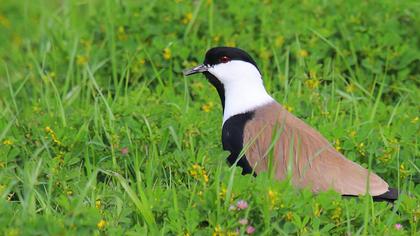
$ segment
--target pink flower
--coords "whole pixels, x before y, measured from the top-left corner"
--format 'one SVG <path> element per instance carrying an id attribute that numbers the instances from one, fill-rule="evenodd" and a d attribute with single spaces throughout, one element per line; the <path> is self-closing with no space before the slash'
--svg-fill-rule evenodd
<path id="1" fill-rule="evenodd" d="M 395 228 L 398 230 L 400 230 L 404 227 L 399 223 L 397 223 L 396 225 L 395 223 Z"/>
<path id="2" fill-rule="evenodd" d="M 253 234 L 255 232 L 255 228 L 253 226 L 249 225 L 246 229 L 246 233 L 249 234 Z"/>
<path id="3" fill-rule="evenodd" d="M 247 202 L 243 200 L 239 200 L 236 205 L 239 210 L 242 210 L 248 208 L 248 204 Z"/>
<path id="4" fill-rule="evenodd" d="M 127 155 L 128 153 L 128 147 L 122 147 L 124 148 L 120 148 L 122 149 L 120 150 L 122 155 Z"/>
<path id="5" fill-rule="evenodd" d="M 243 225 L 247 225 L 248 224 L 248 220 L 246 218 L 242 218 L 244 219 L 240 219 L 239 222 L 238 220 L 239 224 Z"/>

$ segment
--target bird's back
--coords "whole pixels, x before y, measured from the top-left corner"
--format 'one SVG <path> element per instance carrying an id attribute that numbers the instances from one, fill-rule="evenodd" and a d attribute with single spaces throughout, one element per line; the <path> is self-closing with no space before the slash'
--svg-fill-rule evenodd
<path id="1" fill-rule="evenodd" d="M 378 176 L 357 164 L 347 159 L 340 153 L 336 151 L 320 133 L 290 113 L 279 104 L 274 102 L 257 109 L 254 113 L 252 119 L 246 122 L 243 133 L 243 145 L 246 152 L 246 159 L 257 174 L 267 170 L 269 165 L 269 159 L 274 167 L 275 175 L 277 179 L 283 179 L 290 175 L 294 185 L 301 188 L 306 187 L 311 188 L 313 192 L 318 192 L 332 189 L 344 195 L 364 195 L 369 187 L 369 195 L 376 196 L 382 194 L 388 191 L 388 184 Z"/>

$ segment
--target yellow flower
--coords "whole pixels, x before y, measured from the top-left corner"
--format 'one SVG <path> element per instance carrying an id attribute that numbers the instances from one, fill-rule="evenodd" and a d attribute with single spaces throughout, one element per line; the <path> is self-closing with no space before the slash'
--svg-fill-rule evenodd
<path id="1" fill-rule="evenodd" d="M 190 175 L 195 178 L 197 177 L 197 171 L 195 170 L 190 170 Z"/>
<path id="2" fill-rule="evenodd" d="M 395 146 L 399 146 L 399 142 L 398 139 L 395 138 L 391 138 L 389 142 L 390 142 L 391 145 Z"/>
<path id="3" fill-rule="evenodd" d="M 87 64 L 88 60 L 87 56 L 82 55 L 78 55 L 76 58 L 76 64 L 79 65 L 83 65 Z"/>
<path id="4" fill-rule="evenodd" d="M 56 73 L 54 72 L 49 72 L 48 71 L 47 76 L 53 79 L 56 78 Z"/>
<path id="5" fill-rule="evenodd" d="M 365 146 L 363 142 L 361 143 L 357 146 L 357 148 L 358 152 L 363 156 L 365 156 L 365 151 L 364 146 Z"/>
<path id="6" fill-rule="evenodd" d="M 48 79 L 52 79 L 56 78 L 56 73 L 54 72 L 47 72 L 46 74 L 42 75 L 42 79 L 47 82 L 48 81 L 50 80 Z"/>
<path id="7" fill-rule="evenodd" d="M 322 209 L 320 206 L 320 204 L 316 203 L 315 204 L 313 211 L 314 215 L 317 217 L 319 217 L 321 215 Z"/>
<path id="8" fill-rule="evenodd" d="M 276 193 L 270 189 L 269 188 L 268 194 L 269 198 L 274 198 L 276 195 Z"/>
<path id="9" fill-rule="evenodd" d="M 188 24 L 192 19 L 193 15 L 190 11 L 189 13 L 185 14 L 184 18 L 181 20 L 181 23 L 184 24 Z"/>
<path id="10" fill-rule="evenodd" d="M 290 211 L 288 211 L 284 217 L 286 221 L 291 221 L 293 218 L 293 213 Z"/>
<path id="11" fill-rule="evenodd" d="M 384 163 L 388 163 L 391 159 L 391 153 L 389 152 L 385 152 L 382 156 L 378 158 L 379 161 Z"/>
<path id="12" fill-rule="evenodd" d="M 13 145 L 13 141 L 9 139 L 5 139 L 3 142 L 3 144 L 9 146 Z"/>
<path id="13" fill-rule="evenodd" d="M 95 207 L 98 209 L 100 209 L 102 205 L 100 200 L 96 200 L 95 203 Z"/>
<path id="14" fill-rule="evenodd" d="M 198 180 L 202 180 L 201 179 L 206 183 L 208 183 L 209 179 L 209 175 L 208 177 L 206 170 L 205 171 L 204 167 L 203 167 L 198 164 L 194 164 L 193 166 L 192 164 L 192 168 L 189 172 L 192 177 Z"/>
<path id="15" fill-rule="evenodd" d="M 341 218 L 342 211 L 341 207 L 337 206 L 334 210 L 331 216 L 331 220 L 335 221 L 336 225 L 337 224 L 340 222 Z"/>
<path id="16" fill-rule="evenodd" d="M 285 41 L 283 36 L 277 36 L 275 40 L 275 45 L 276 47 L 280 47 L 284 44 L 284 40 Z"/>
<path id="17" fill-rule="evenodd" d="M 349 134 L 350 137 L 354 138 L 357 134 L 357 132 L 355 131 L 351 131 Z"/>
<path id="18" fill-rule="evenodd" d="M 229 47 L 236 47 L 236 45 L 235 41 L 231 40 L 227 42 L 226 41 L 226 45 Z"/>
<path id="19" fill-rule="evenodd" d="M 205 112 L 210 112 L 214 106 L 214 103 L 213 102 L 209 102 L 209 103 L 202 105 L 201 109 Z"/>
<path id="20" fill-rule="evenodd" d="M 68 196 L 72 196 L 73 194 L 74 193 L 70 190 L 69 190 L 66 192 Z"/>
<path id="21" fill-rule="evenodd" d="M 335 139 L 334 144 L 334 146 L 337 151 L 341 151 L 341 149 L 342 149 L 340 144 L 341 144 L 340 140 L 339 139 Z"/>
<path id="22" fill-rule="evenodd" d="M 419 117 L 417 116 L 411 120 L 411 123 L 415 124 L 419 121 Z"/>
<path id="23" fill-rule="evenodd" d="M 294 108 L 286 104 L 284 104 L 284 108 L 291 113 L 292 113 L 294 109 L 292 109 Z"/>
<path id="24" fill-rule="evenodd" d="M 228 231 L 226 235 L 229 236 L 235 236 L 239 235 L 239 233 L 235 231 Z"/>
<path id="25" fill-rule="evenodd" d="M 308 51 L 307 51 L 303 49 L 302 49 L 298 51 L 298 57 L 304 58 L 308 56 L 309 55 Z"/>
<path id="26" fill-rule="evenodd" d="M 400 176 L 403 180 L 404 179 L 409 175 L 409 172 L 405 167 L 404 163 L 401 163 L 400 166 L 399 170 L 400 174 Z"/>
<path id="27" fill-rule="evenodd" d="M 105 220 L 101 219 L 97 224 L 97 228 L 100 230 L 103 230 L 105 227 L 107 223 Z"/>
<path id="28" fill-rule="evenodd" d="M 54 143 L 58 145 L 61 145 L 61 143 L 58 139 L 54 131 L 48 126 L 45 128 L 45 132 L 49 134 L 50 134 L 51 137 Z"/>
<path id="29" fill-rule="evenodd" d="M 220 41 L 220 36 L 219 35 L 215 35 L 214 37 L 213 35 L 213 40 L 216 44 L 217 43 Z"/>
<path id="30" fill-rule="evenodd" d="M 217 225 L 215 228 L 213 233 L 212 236 L 223 236 L 224 234 L 220 225 Z"/>
<path id="31" fill-rule="evenodd" d="M 226 197 L 227 190 L 226 187 L 222 186 L 220 192 L 219 191 L 219 196 L 222 200 L 223 199 Z"/>
<path id="32" fill-rule="evenodd" d="M 165 48 L 163 52 L 163 56 L 165 60 L 167 60 L 171 59 L 171 50 L 169 48 Z"/>
<path id="33" fill-rule="evenodd" d="M 119 26 L 121 27 L 118 27 L 117 35 L 117 39 L 121 41 L 124 41 L 128 39 L 128 37 L 125 31 L 125 28 L 123 26 Z"/>
<path id="34" fill-rule="evenodd" d="M 351 83 L 347 85 L 346 88 L 346 92 L 351 93 L 352 93 L 356 90 L 356 86 L 352 83 Z"/>
<path id="35" fill-rule="evenodd" d="M 206 171 L 204 167 L 201 167 L 201 174 L 205 183 L 207 183 L 209 179 L 209 178 Z"/>
<path id="36" fill-rule="evenodd" d="M 64 163 L 64 154 L 66 154 L 62 151 L 58 151 L 60 152 L 54 157 L 54 161 L 55 159 L 61 167 Z"/>
<path id="37" fill-rule="evenodd" d="M 52 132 L 53 132 L 51 128 L 48 126 L 46 127 L 45 128 L 45 132 L 49 133 Z"/>
<path id="38" fill-rule="evenodd" d="M 277 193 L 273 191 L 270 188 L 268 191 L 268 197 L 270 202 L 270 206 L 272 209 L 275 205 L 277 201 Z"/>
<path id="39" fill-rule="evenodd" d="M 305 86 L 310 89 L 315 89 L 319 87 L 320 81 L 317 79 L 310 79 L 305 81 Z"/>

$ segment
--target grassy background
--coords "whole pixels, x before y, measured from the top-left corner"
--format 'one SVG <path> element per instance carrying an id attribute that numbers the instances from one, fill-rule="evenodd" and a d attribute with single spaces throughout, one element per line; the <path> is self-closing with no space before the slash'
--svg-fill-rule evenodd
<path id="1" fill-rule="evenodd" d="M 199 235 L 235 235 L 237 228 L 242 235 L 247 228 L 237 221 L 246 217 L 259 235 L 325 235 L 329 234 L 378 235 L 415 235 L 419 230 L 420 204 L 419 166 L 420 34 L 420 4 L 416 1 L 292 1 L 193 1 L 108 1 L 91 0 L 57 1 L 3 0 L 0 7 L 0 231 L 6 235 L 144 234 Z M 200 75 L 186 79 L 180 72 L 201 62 L 207 49 L 218 45 L 237 46 L 249 51 L 259 64 L 268 91 L 292 112 L 321 131 L 347 157 L 370 168 L 403 192 L 394 209 L 384 203 L 372 203 L 370 198 L 344 199 L 332 192 L 313 195 L 307 190 L 294 190 L 287 181 L 278 183 L 265 175 L 257 177 L 241 176 L 238 168 L 229 168 L 225 161 L 228 153 L 222 151 L 220 142 L 222 114 L 217 93 Z M 248 202 L 249 208 L 239 211 L 230 211 L 229 206 L 242 199 Z"/>

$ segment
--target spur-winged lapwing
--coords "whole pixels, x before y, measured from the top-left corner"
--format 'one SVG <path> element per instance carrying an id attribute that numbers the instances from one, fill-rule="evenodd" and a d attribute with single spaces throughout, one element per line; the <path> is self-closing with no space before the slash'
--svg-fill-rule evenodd
<path id="1" fill-rule="evenodd" d="M 289 112 L 272 98 L 267 92 L 264 87 L 261 74 L 256 63 L 249 54 L 239 48 L 225 47 L 216 47 L 207 51 L 203 64 L 184 72 L 185 76 L 203 72 L 212 85 L 217 89 L 223 108 L 223 116 L 222 139 L 223 148 L 231 153 L 227 159 L 230 164 L 236 163 L 243 168 L 243 174 L 251 173 L 255 175 L 268 170 L 270 164 L 274 167 L 275 178 L 280 180 L 286 178 L 291 169 L 291 178 L 293 185 L 299 188 L 309 187 L 315 193 L 332 189 L 344 195 L 355 196 L 369 194 L 376 200 L 392 201 L 398 198 L 398 193 L 396 189 L 389 188 L 388 184 L 376 174 L 347 159 L 339 152 L 335 150 L 321 134 L 304 122 Z M 239 157 L 241 150 L 244 155 Z"/>

